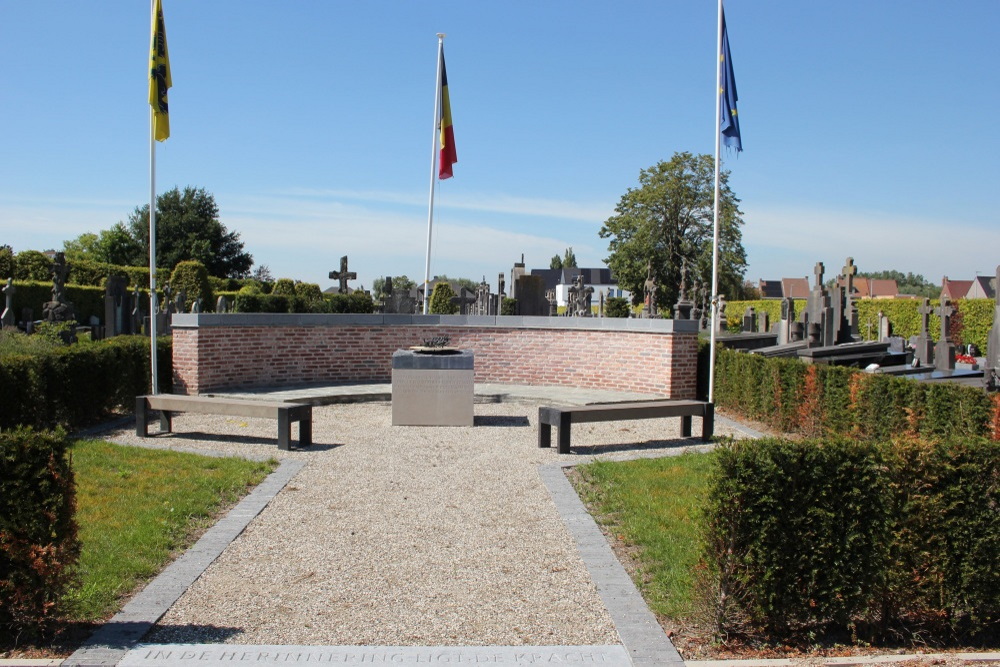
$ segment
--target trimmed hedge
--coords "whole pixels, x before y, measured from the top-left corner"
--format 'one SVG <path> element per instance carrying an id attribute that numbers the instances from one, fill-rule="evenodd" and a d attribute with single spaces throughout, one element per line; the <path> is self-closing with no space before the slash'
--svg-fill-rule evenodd
<path id="1" fill-rule="evenodd" d="M 901 629 L 922 633 L 921 640 L 985 637 L 1000 627 L 1000 444 L 979 437 L 941 441 L 901 438 L 879 442 L 848 439 L 788 441 L 774 439 L 735 441 L 720 447 L 707 510 L 706 559 L 717 575 L 717 618 L 721 629 L 759 631 L 778 636 L 808 628 L 841 630 L 876 638 Z"/>
<path id="2" fill-rule="evenodd" d="M 867 373 L 843 367 L 806 364 L 797 359 L 769 358 L 721 348 L 717 353 L 714 399 L 717 407 L 748 419 L 761 422 L 776 430 L 807 435 L 846 435 L 863 438 L 883 438 L 902 433 L 927 436 L 947 435 L 968 436 L 986 436 L 992 434 L 994 421 L 999 420 L 996 404 L 980 389 L 951 383 L 922 383 L 903 378 Z"/>
<path id="3" fill-rule="evenodd" d="M 0 641 L 6 645 L 16 638 L 33 637 L 44 631 L 48 622 L 57 616 L 59 600 L 72 580 L 80 549 L 75 520 L 75 490 L 72 470 L 67 452 L 69 444 L 64 432 L 39 432 L 21 428 L 0 433 Z"/>
<path id="4" fill-rule="evenodd" d="M 859 332 L 867 341 L 876 338 L 878 331 L 878 312 L 882 311 L 892 324 L 894 334 L 906 338 L 919 334 L 921 317 L 917 310 L 923 299 L 861 299 L 854 302 L 858 305 Z M 952 319 L 952 338 L 956 344 L 974 344 L 985 354 L 987 340 L 993 322 L 995 301 L 991 299 L 960 299 L 951 303 L 957 310 Z M 780 317 L 780 300 L 769 299 L 763 300 L 727 302 L 727 328 L 738 332 L 742 323 L 742 316 L 747 306 L 753 306 L 757 313 L 768 312 L 771 323 L 777 322 Z M 934 342 L 940 338 L 940 318 L 935 314 L 931 314 L 929 320 L 929 332 Z M 797 318 L 806 307 L 806 300 L 796 299 L 795 304 Z M 936 309 L 939 305 L 939 300 L 933 298 L 929 303 Z"/>
<path id="5" fill-rule="evenodd" d="M 374 313 L 374 303 L 368 294 L 356 292 L 347 295 L 337 294 L 323 294 L 321 299 L 317 299 L 307 290 L 303 290 L 304 296 L 292 295 L 285 296 L 281 295 L 250 293 L 243 292 L 235 294 L 231 302 L 234 312 L 247 313 Z"/>
<path id="6" fill-rule="evenodd" d="M 142 336 L 119 336 L 108 340 L 59 348 L 46 353 L 27 355 L 11 355 L 0 358 L 0 386 L 4 386 L 4 399 L 0 404 L 0 429 L 28 426 L 42 429 L 60 426 L 72 429 L 99 422 L 115 412 L 130 412 L 134 410 L 136 396 L 148 393 L 150 388 L 149 338 Z M 158 340 L 158 370 L 160 387 L 165 389 L 172 385 L 171 338 L 161 336 Z"/>

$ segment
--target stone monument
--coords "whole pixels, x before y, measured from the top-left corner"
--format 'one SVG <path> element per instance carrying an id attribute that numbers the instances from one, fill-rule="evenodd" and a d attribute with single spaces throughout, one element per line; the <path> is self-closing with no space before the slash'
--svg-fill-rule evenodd
<path id="1" fill-rule="evenodd" d="M 357 279 L 357 274 L 348 270 L 348 256 L 342 256 L 340 260 L 340 271 L 329 271 L 329 279 L 339 281 L 338 293 L 345 294 L 349 293 L 348 281 Z"/>
<path id="2" fill-rule="evenodd" d="M 442 341 L 426 341 L 436 344 L 413 347 L 407 350 L 397 350 L 392 356 L 392 426 L 472 426 L 474 419 L 473 409 L 474 397 L 474 355 L 472 350 L 460 350 L 437 344 Z"/>
<path id="3" fill-rule="evenodd" d="M 951 316 L 955 313 L 955 309 L 948 299 L 943 299 L 937 311 L 941 322 L 941 329 L 938 343 L 934 346 L 934 365 L 937 370 L 954 370 L 955 366 L 955 346 L 951 340 L 950 333 Z"/>
<path id="4" fill-rule="evenodd" d="M 66 263 L 64 253 L 57 252 L 53 261 L 51 272 L 53 282 L 52 295 L 52 300 L 43 304 L 43 319 L 50 322 L 68 322 L 76 320 L 74 305 L 66 299 L 65 288 L 65 283 L 68 272 L 68 267 Z"/>

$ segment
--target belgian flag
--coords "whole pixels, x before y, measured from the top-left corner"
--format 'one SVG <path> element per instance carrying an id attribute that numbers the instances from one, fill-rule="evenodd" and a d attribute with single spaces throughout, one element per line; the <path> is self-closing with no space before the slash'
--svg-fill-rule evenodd
<path id="1" fill-rule="evenodd" d="M 153 136 L 158 141 L 162 141 L 168 138 L 170 133 L 169 124 L 167 93 L 172 84 L 168 54 L 166 34 L 161 0 L 155 0 L 152 21 L 150 59 L 149 96 L 149 103 L 152 109 L 153 119 Z"/>
<path id="2" fill-rule="evenodd" d="M 441 55 L 440 110 L 439 121 L 440 133 L 439 179 L 443 180 L 453 176 L 452 165 L 457 162 L 457 158 L 451 112 L 444 56 L 442 51 Z"/>

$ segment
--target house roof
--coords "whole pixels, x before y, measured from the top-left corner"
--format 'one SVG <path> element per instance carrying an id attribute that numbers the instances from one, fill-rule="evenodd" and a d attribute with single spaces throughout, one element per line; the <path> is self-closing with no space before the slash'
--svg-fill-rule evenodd
<path id="1" fill-rule="evenodd" d="M 794 298 L 800 298 L 804 299 L 809 297 L 810 286 L 808 278 L 782 278 L 781 282 L 782 288 L 782 296 L 785 298 L 789 297 Z"/>
<path id="2" fill-rule="evenodd" d="M 617 281 L 609 268 L 564 268 L 562 269 L 530 269 L 530 275 L 542 277 L 546 290 L 553 289 L 560 284 L 572 284 L 576 276 L 582 274 L 584 285 L 616 285 Z"/>
<path id="3" fill-rule="evenodd" d="M 783 297 L 782 290 L 782 281 L 776 280 L 765 280 L 761 279 L 759 282 L 759 290 L 763 299 L 779 299 Z"/>
<path id="4" fill-rule="evenodd" d="M 942 289 L 940 294 L 940 298 L 944 298 L 955 299 L 964 298 L 972 286 L 973 280 L 951 280 L 945 275 L 942 280 Z"/>
<path id="5" fill-rule="evenodd" d="M 899 294 L 897 282 L 893 279 L 875 279 L 863 277 L 854 278 L 853 284 L 854 288 L 854 296 L 861 298 L 895 298 Z M 846 284 L 846 279 L 841 278 L 838 283 L 842 286 Z"/>
<path id="6" fill-rule="evenodd" d="M 970 287 L 970 289 L 966 294 L 966 298 L 995 298 L 996 294 L 994 284 L 996 278 L 988 276 L 977 276 Z"/>

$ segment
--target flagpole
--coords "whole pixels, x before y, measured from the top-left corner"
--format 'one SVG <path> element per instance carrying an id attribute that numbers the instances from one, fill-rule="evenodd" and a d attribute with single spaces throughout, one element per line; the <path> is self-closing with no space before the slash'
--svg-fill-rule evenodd
<path id="1" fill-rule="evenodd" d="M 155 170 L 155 110 L 151 105 L 150 110 L 150 194 L 149 217 L 149 253 L 150 293 L 151 385 L 152 394 L 159 394 L 158 381 L 157 354 L 157 325 L 156 266 L 155 259 L 156 255 L 155 242 L 156 209 Z M 151 0 L 151 16 L 152 24 L 156 26 L 157 18 L 155 11 L 155 0 Z"/>
<path id="2" fill-rule="evenodd" d="M 440 124 L 442 84 L 441 78 L 443 58 L 443 40 L 446 33 L 437 33 L 438 40 L 438 51 L 435 101 L 434 106 L 434 114 L 432 150 L 429 196 L 426 254 L 424 285 L 423 314 L 428 314 L 429 310 L 430 295 L 429 291 L 433 212 L 438 154 L 440 150 Z"/>
<path id="3" fill-rule="evenodd" d="M 714 402 L 714 383 L 716 352 L 716 333 L 719 326 L 718 262 L 720 200 L 721 120 L 721 74 L 720 59 L 722 51 L 722 23 L 723 9 L 722 0 L 718 0 L 717 37 L 717 48 L 715 54 L 715 62 L 716 76 L 714 96 L 716 113 L 715 118 L 715 146 L 714 179 L 712 280 L 711 292 L 712 296 L 712 308 L 710 338 L 710 354 L 708 388 L 708 402 Z"/>

